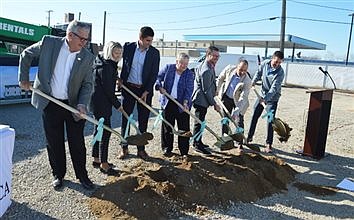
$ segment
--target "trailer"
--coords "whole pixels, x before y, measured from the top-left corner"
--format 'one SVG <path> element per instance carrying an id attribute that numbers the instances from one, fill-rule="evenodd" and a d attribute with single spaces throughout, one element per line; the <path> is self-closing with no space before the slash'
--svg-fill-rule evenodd
<path id="1" fill-rule="evenodd" d="M 18 76 L 19 54 L 28 46 L 41 40 L 44 35 L 65 36 L 65 31 L 60 29 L 39 25 L 35 25 L 0 17 L 0 89 L 0 104 L 7 104 L 29 102 L 31 97 L 31 92 L 22 90 L 21 89 L 18 84 Z M 30 81 L 34 81 L 38 69 L 36 61 L 34 61 L 30 70 Z"/>

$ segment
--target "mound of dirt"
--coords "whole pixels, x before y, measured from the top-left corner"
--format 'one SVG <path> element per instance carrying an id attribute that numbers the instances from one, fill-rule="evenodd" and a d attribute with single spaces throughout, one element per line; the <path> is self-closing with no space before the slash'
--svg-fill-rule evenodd
<path id="1" fill-rule="evenodd" d="M 266 157 L 252 152 L 238 156 L 226 154 L 214 155 L 210 157 L 190 156 L 187 162 L 178 157 L 173 157 L 169 162 L 156 157 L 148 162 L 141 162 L 123 173 L 120 177 L 115 177 L 104 187 L 97 190 L 89 200 L 89 207 L 98 218 L 114 218 L 163 219 L 183 216 L 184 211 L 192 211 L 202 215 L 206 212 L 207 208 L 226 208 L 232 203 L 240 201 L 245 202 L 251 202 L 270 195 L 287 190 L 287 184 L 293 181 L 296 171 L 279 159 L 273 156 Z"/>

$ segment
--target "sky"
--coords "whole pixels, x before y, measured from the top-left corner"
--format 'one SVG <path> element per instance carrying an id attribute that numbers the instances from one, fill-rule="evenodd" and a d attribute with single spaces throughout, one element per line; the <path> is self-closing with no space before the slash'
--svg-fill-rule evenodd
<path id="1" fill-rule="evenodd" d="M 157 0 L 124 0 L 120 1 L 94 0 L 64 0 L 60 1 L 52 0 L 0 0 L 0 17 L 6 18 L 38 25 L 48 25 L 48 11 L 53 10 L 50 14 L 50 25 L 64 23 L 64 13 L 75 13 L 75 18 L 83 21 L 92 23 L 92 43 L 102 43 L 103 37 L 104 11 L 106 11 L 106 34 L 105 41 L 113 40 L 121 43 L 137 40 L 140 27 L 145 26 L 151 26 L 155 32 L 155 39 L 162 38 L 168 41 L 183 40 L 183 34 L 280 34 L 281 19 L 268 20 L 272 17 L 281 17 L 282 0 Z M 354 13 L 354 0 L 286 0 L 286 33 L 325 44 L 328 48 L 324 51 L 310 50 L 301 50 L 301 55 L 334 60 L 345 60 L 347 53 L 352 16 L 348 16 Z M 354 29 L 351 40 L 349 61 L 354 61 Z M 246 53 L 264 55 L 264 48 L 246 49 Z M 242 52 L 242 48 L 229 48 L 230 52 Z M 285 50 L 285 56 L 291 55 L 292 50 Z M 271 53 L 277 49 L 270 48 L 267 53 Z"/>

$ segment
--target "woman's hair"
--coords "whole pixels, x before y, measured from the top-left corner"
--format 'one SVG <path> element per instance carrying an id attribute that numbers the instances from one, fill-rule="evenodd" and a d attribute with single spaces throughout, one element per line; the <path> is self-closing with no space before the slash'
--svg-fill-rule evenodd
<path id="1" fill-rule="evenodd" d="M 103 49 L 103 54 L 102 54 L 104 59 L 109 60 L 107 59 L 112 59 L 112 53 L 114 48 L 117 48 L 122 49 L 122 48 L 121 44 L 117 42 L 110 41 L 106 43 Z"/>

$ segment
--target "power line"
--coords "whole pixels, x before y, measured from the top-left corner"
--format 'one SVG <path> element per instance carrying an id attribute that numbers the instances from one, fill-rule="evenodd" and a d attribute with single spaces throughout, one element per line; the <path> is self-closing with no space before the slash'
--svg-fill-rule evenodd
<path id="1" fill-rule="evenodd" d="M 204 20 L 219 17 L 234 14 L 241 12 L 246 11 L 257 8 L 272 4 L 275 2 L 279 1 L 280 0 L 275 0 L 275 1 L 262 4 L 250 7 L 243 9 L 238 10 L 220 14 L 205 16 L 203 17 L 191 18 L 183 20 L 174 21 L 162 22 L 152 22 L 155 24 L 165 24 L 180 23 L 184 23 L 199 20 Z M 126 22 L 122 22 L 122 23 L 129 24 L 142 24 L 140 23 Z"/>
<path id="2" fill-rule="evenodd" d="M 160 9 L 148 10 L 148 13 L 154 12 L 169 11 L 181 10 L 188 9 L 199 8 L 212 6 L 219 5 L 235 4 L 241 1 L 236 1 L 238 2 L 222 2 L 210 4 L 199 5 L 195 6 L 182 7 L 178 8 L 174 8 Z M 119 14 L 124 14 L 141 13 L 147 13 L 147 10 L 138 10 L 140 11 L 136 11 L 120 12 L 116 12 Z M 114 14 L 116 13 L 111 13 Z"/>
<path id="3" fill-rule="evenodd" d="M 342 24 L 349 24 L 351 23 L 343 22 L 328 20 L 322 20 L 318 19 L 306 18 L 297 17 L 293 17 L 289 16 L 291 17 L 285 17 L 288 19 L 302 20 L 311 21 L 320 22 L 327 23 Z"/>
<path id="4" fill-rule="evenodd" d="M 340 10 L 345 11 L 353 12 L 354 10 L 342 8 L 334 7 L 330 6 L 320 5 L 312 3 L 303 2 L 294 0 L 288 0 L 295 3 L 307 5 L 319 7 L 330 9 Z"/>
<path id="5" fill-rule="evenodd" d="M 245 24 L 254 23 L 262 21 L 273 20 L 273 18 L 265 18 L 261 19 L 246 21 L 238 22 L 222 24 L 206 26 L 197 27 L 183 28 L 174 28 L 158 29 L 157 27 L 156 31 L 169 31 L 186 30 L 193 30 L 206 29 L 220 27 L 230 26 L 234 25 Z M 124 28 L 114 28 L 116 29 L 128 31 L 136 31 L 136 29 Z"/>

